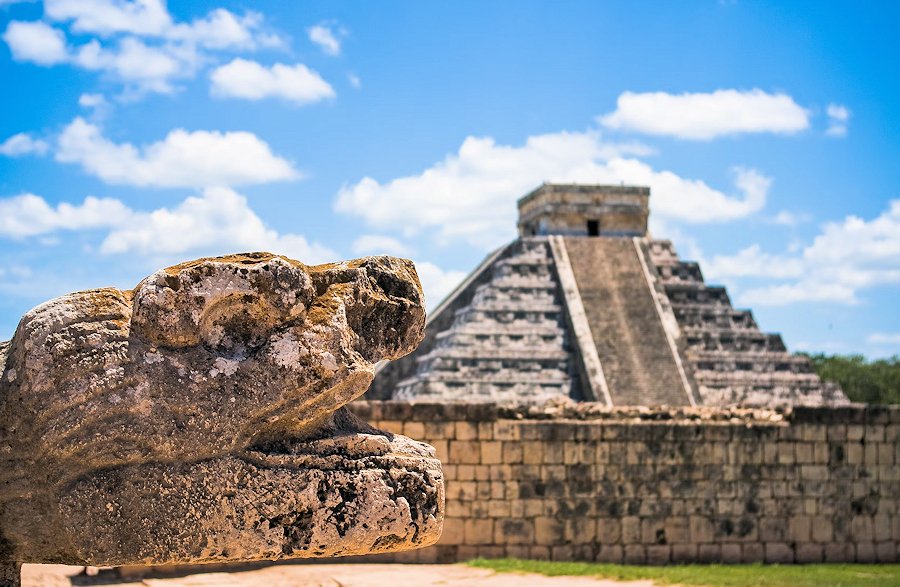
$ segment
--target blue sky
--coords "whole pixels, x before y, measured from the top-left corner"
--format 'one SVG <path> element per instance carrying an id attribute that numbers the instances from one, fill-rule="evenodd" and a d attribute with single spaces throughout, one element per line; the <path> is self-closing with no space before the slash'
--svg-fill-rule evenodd
<path id="1" fill-rule="evenodd" d="M 672 238 L 682 257 L 700 260 L 708 281 L 727 284 L 735 305 L 752 308 L 763 329 L 782 332 L 791 349 L 886 356 L 900 352 L 900 137 L 896 106 L 900 101 L 897 3 L 709 1 L 675 2 L 178 2 L 106 0 L 0 1 L 0 72 L 3 113 L 0 123 L 0 339 L 10 337 L 21 314 L 43 300 L 78 289 L 109 285 L 127 288 L 162 265 L 206 255 L 267 248 L 312 263 L 376 253 L 400 254 L 416 260 L 431 307 L 489 251 L 515 236 L 515 200 L 544 180 L 650 184 L 653 236 Z"/>

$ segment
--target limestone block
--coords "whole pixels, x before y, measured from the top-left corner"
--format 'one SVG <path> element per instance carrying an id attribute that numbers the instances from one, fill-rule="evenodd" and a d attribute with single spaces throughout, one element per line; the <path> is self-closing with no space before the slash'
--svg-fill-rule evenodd
<path id="1" fill-rule="evenodd" d="M 874 466 L 878 464 L 878 445 L 873 443 L 869 443 L 868 439 L 864 449 L 864 463 L 869 466 Z"/>
<path id="2" fill-rule="evenodd" d="M 494 526 L 495 530 L 494 542 L 497 544 L 511 544 L 518 545 L 533 544 L 535 539 L 535 532 L 534 525 L 530 520 L 520 519 L 497 520 Z"/>
<path id="3" fill-rule="evenodd" d="M 646 552 L 647 559 L 646 560 L 647 564 L 659 566 L 669 564 L 671 557 L 671 547 L 667 545 L 652 545 L 647 547 Z"/>
<path id="4" fill-rule="evenodd" d="M 722 544 L 720 554 L 722 564 L 739 564 L 742 559 L 742 546 L 739 544 Z"/>
<path id="5" fill-rule="evenodd" d="M 851 521 L 851 537 L 856 542 L 872 542 L 874 539 L 874 526 L 872 518 L 864 515 L 854 516 Z"/>
<path id="6" fill-rule="evenodd" d="M 762 562 L 765 558 L 764 546 L 760 543 L 750 543 L 742 545 L 742 563 Z"/>
<path id="7" fill-rule="evenodd" d="M 601 544 L 615 544 L 620 541 L 622 529 L 620 520 L 616 518 L 598 518 L 597 523 L 596 537 Z"/>
<path id="8" fill-rule="evenodd" d="M 874 516 L 873 523 L 874 529 L 874 539 L 876 542 L 889 541 L 892 539 L 891 517 L 885 512 Z"/>
<path id="9" fill-rule="evenodd" d="M 503 440 L 508 441 L 519 440 L 521 435 L 519 422 L 508 421 L 498 421 L 494 423 L 493 434 L 493 438 L 496 440 Z"/>
<path id="10" fill-rule="evenodd" d="M 469 441 L 477 439 L 478 435 L 478 428 L 477 423 L 462 421 L 455 422 L 455 439 L 462 441 Z"/>
<path id="11" fill-rule="evenodd" d="M 787 539 L 786 531 L 788 524 L 788 520 L 780 517 L 765 517 L 760 520 L 759 527 L 759 536 L 761 541 L 766 542 L 779 542 Z"/>
<path id="12" fill-rule="evenodd" d="M 690 528 L 689 519 L 685 517 L 670 517 L 665 520 L 665 536 L 668 542 L 674 544 L 690 542 Z"/>
<path id="13" fill-rule="evenodd" d="M 798 544 L 796 547 L 796 562 L 801 564 L 820 563 L 824 560 L 824 547 L 819 544 Z"/>
<path id="14" fill-rule="evenodd" d="M 875 544 L 871 542 L 859 542 L 855 545 L 856 549 L 856 554 L 855 561 L 859 563 L 873 563 L 877 562 L 877 556 Z"/>
<path id="15" fill-rule="evenodd" d="M 419 422 L 408 421 L 403 423 L 403 434 L 411 438 L 424 438 L 425 427 L 423 423 Z"/>
<path id="16" fill-rule="evenodd" d="M 626 516 L 621 519 L 622 533 L 622 542 L 627 545 L 630 544 L 636 544 L 641 542 L 641 518 L 634 516 Z"/>
<path id="17" fill-rule="evenodd" d="M 788 522 L 788 536 L 791 541 L 800 543 L 805 542 L 809 542 L 811 537 L 811 518 L 807 516 L 792 516 Z"/>
<path id="18" fill-rule="evenodd" d="M 526 441 L 522 443 L 523 453 L 523 462 L 526 464 L 539 464 L 544 462 L 543 455 L 544 457 L 544 443 L 539 441 Z"/>
<path id="19" fill-rule="evenodd" d="M 647 563 L 647 554 L 645 546 L 638 544 L 627 544 L 624 549 L 624 563 L 632 565 L 641 565 Z"/>
<path id="20" fill-rule="evenodd" d="M 443 525 L 443 530 L 439 542 L 440 545 L 457 545 L 464 544 L 464 527 L 465 523 L 461 516 L 454 515 L 450 511 L 450 503 L 448 503 L 447 516 Z"/>
<path id="21" fill-rule="evenodd" d="M 693 562 L 697 560 L 697 546 L 692 544 L 674 544 L 672 547 L 672 555 L 671 553 L 672 562 L 678 564 Z"/>
<path id="22" fill-rule="evenodd" d="M 435 450 L 436 457 L 439 461 L 444 462 L 449 461 L 449 448 L 448 441 L 444 440 L 429 440 L 430 444 L 432 445 Z M 418 438 L 428 438 L 424 435 Z M 453 478 L 448 475 L 447 478 Z"/>
<path id="23" fill-rule="evenodd" d="M 447 465 L 451 467 L 455 467 L 456 471 L 456 477 L 453 478 L 459 481 L 475 481 L 475 465 Z"/>
<path id="24" fill-rule="evenodd" d="M 543 449 L 543 463 L 550 465 L 556 465 L 564 462 L 563 449 L 563 443 L 559 442 L 545 442 Z"/>
<path id="25" fill-rule="evenodd" d="M 812 443 L 802 442 L 796 444 L 794 448 L 796 461 L 799 464 L 808 464 L 814 462 L 813 451 L 813 447 Z"/>
<path id="26" fill-rule="evenodd" d="M 564 533 L 564 528 L 562 523 L 556 519 L 544 516 L 540 516 L 535 519 L 535 540 L 538 545 L 544 545 L 548 546 L 562 543 Z"/>
<path id="27" fill-rule="evenodd" d="M 491 519 L 479 519 L 469 519 L 465 521 L 464 532 L 466 545 L 478 545 L 491 544 L 493 541 L 493 533 L 494 521 Z"/>
<path id="28" fill-rule="evenodd" d="M 814 542 L 824 544 L 829 543 L 833 540 L 834 534 L 832 520 L 828 517 L 822 516 L 818 516 L 812 519 L 812 539 Z"/>
<path id="29" fill-rule="evenodd" d="M 892 542 L 882 542 L 876 544 L 876 560 L 880 563 L 892 563 L 897 562 L 900 558 L 898 555 L 898 547 Z"/>
<path id="30" fill-rule="evenodd" d="M 510 502 L 502 499 L 496 499 L 488 502 L 488 515 L 493 518 L 510 518 L 511 506 Z"/>
<path id="31" fill-rule="evenodd" d="M 502 455 L 502 443 L 499 441 L 482 441 L 480 449 L 481 451 L 481 463 L 485 465 L 496 465 L 503 462 Z"/>
<path id="32" fill-rule="evenodd" d="M 790 564 L 794 562 L 794 552 L 790 545 L 786 543 L 774 542 L 765 543 L 765 562 L 767 563 Z"/>
<path id="33" fill-rule="evenodd" d="M 601 545 L 600 549 L 597 556 L 597 561 L 600 562 L 616 564 L 621 564 L 624 559 L 624 548 L 620 545 Z"/>
<path id="34" fill-rule="evenodd" d="M 466 518 L 472 515 L 472 503 L 460 501 L 452 498 L 452 484 L 448 484 L 448 488 L 447 492 L 448 498 L 446 504 L 446 515 L 448 519 Z"/>
<path id="35" fill-rule="evenodd" d="M 461 464 L 478 464 L 480 457 L 479 443 L 475 441 L 466 441 L 456 440 L 449 442 L 449 446 L 450 462 Z"/>
<path id="36" fill-rule="evenodd" d="M 700 544 L 712 542 L 715 541 L 713 524 L 707 517 L 701 516 L 690 516 L 690 533 L 692 542 Z"/>
<path id="37" fill-rule="evenodd" d="M 507 482 L 507 487 L 513 478 L 511 465 L 506 464 L 502 464 L 500 465 L 492 466 L 488 467 L 490 475 L 490 479 L 493 481 L 502 481 Z M 506 462 L 505 459 L 501 459 L 501 462 Z"/>
<path id="38" fill-rule="evenodd" d="M 718 544 L 700 544 L 698 548 L 698 555 L 697 562 L 706 564 L 713 563 L 721 562 L 721 546 Z"/>
<path id="39" fill-rule="evenodd" d="M 43 304 L 24 315 L 11 342 L 0 344 L 0 557 L 15 561 L 100 565 L 193 563 L 360 554 L 395 551 L 435 543 L 441 531 L 444 494 L 441 468 L 430 446 L 366 426 L 342 406 L 363 393 L 372 380 L 376 361 L 399 358 L 414 349 L 423 336 L 425 314 L 421 288 L 411 262 L 383 256 L 312 267 L 268 252 L 195 260 L 156 272 L 128 292 L 110 288 L 73 293 Z"/>

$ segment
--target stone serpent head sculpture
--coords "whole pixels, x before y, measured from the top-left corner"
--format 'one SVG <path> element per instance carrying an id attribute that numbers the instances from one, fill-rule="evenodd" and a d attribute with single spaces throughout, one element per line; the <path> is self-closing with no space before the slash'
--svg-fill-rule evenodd
<path id="1" fill-rule="evenodd" d="M 439 463 L 428 445 L 374 430 L 341 407 L 367 390 L 377 361 L 397 358 L 415 349 L 424 332 L 423 294 L 411 262 L 387 256 L 311 267 L 275 254 L 255 253 L 193 261 L 156 272 L 129 292 L 110 288 L 74 293 L 43 304 L 24 315 L 12 340 L 0 346 L 0 560 L 103 565 L 201 562 L 363 554 L 425 546 L 439 537 L 443 514 L 443 482 Z"/>

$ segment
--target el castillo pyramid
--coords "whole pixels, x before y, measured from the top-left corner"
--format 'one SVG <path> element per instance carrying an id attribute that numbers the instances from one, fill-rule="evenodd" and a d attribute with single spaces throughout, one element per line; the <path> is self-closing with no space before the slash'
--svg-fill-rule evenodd
<path id="1" fill-rule="evenodd" d="M 561 398 L 604 403 L 608 405 L 735 406 L 819 405 L 848 403 L 837 386 L 820 381 L 807 358 L 789 353 L 779 335 L 761 332 L 749 310 L 734 308 L 724 287 L 706 284 L 697 263 L 679 260 L 671 241 L 651 239 L 647 231 L 650 191 L 648 187 L 544 184 L 519 200 L 518 238 L 490 254 L 429 316 L 425 339 L 414 354 L 381 366 L 366 398 L 450 402 L 538 403 Z"/>

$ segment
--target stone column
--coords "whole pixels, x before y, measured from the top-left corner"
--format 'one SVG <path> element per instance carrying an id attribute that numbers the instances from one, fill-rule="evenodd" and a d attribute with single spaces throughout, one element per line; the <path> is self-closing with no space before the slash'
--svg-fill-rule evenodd
<path id="1" fill-rule="evenodd" d="M 21 569 L 22 563 L 9 561 L 0 561 L 0 587 L 21 587 Z"/>

